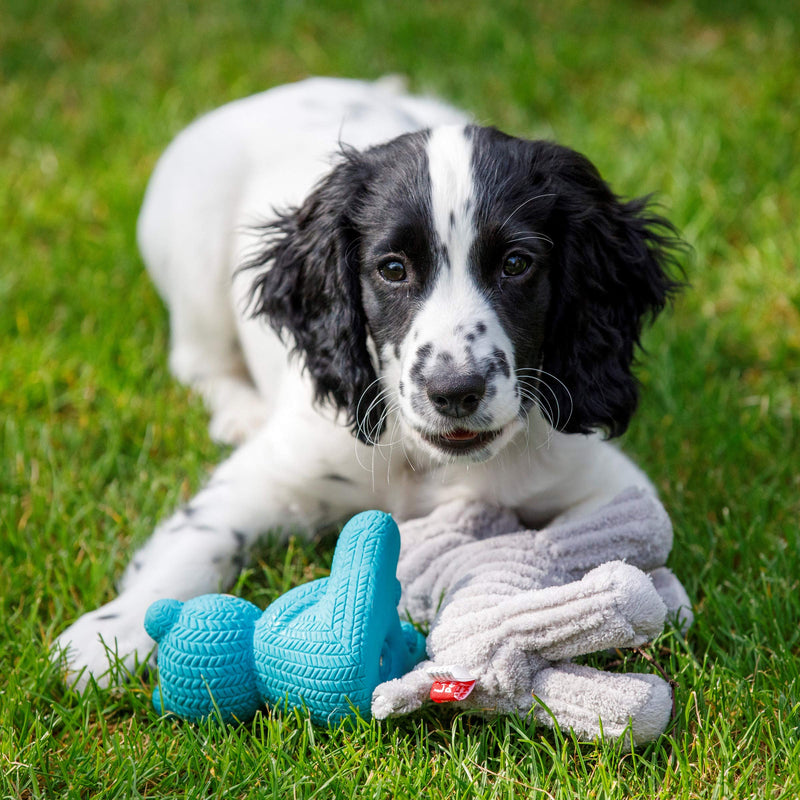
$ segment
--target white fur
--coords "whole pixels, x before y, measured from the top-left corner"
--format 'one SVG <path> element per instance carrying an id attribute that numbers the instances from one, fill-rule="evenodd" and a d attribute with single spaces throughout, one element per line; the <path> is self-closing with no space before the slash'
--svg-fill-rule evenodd
<path id="1" fill-rule="evenodd" d="M 462 113 L 438 101 L 405 96 L 393 85 L 316 78 L 232 103 L 201 118 L 180 134 L 160 159 L 146 194 L 137 234 L 146 266 L 170 310 L 172 371 L 200 393 L 210 409 L 212 436 L 239 445 L 188 505 L 160 524 L 125 572 L 119 597 L 80 618 L 56 642 L 67 654 L 71 679 L 82 688 L 90 676 L 108 682 L 108 646 L 129 669 L 154 646 L 141 625 L 148 604 L 161 597 L 187 598 L 229 587 L 249 547 L 266 531 L 311 531 L 368 507 L 383 508 L 403 519 L 426 514 L 442 502 L 460 497 L 492 501 L 512 508 L 530 523 L 576 515 L 604 504 L 629 485 L 650 486 L 644 474 L 614 447 L 595 436 L 565 435 L 552 430 L 539 413 L 530 413 L 527 426 L 511 420 L 510 386 L 501 387 L 491 413 L 508 428 L 493 444 L 498 455 L 484 462 L 440 463 L 415 442 L 397 416 L 390 417 L 383 440 L 374 449 L 357 441 L 330 410 L 312 405 L 312 389 L 296 360 L 287 360 L 285 347 L 263 321 L 252 320 L 242 312 L 251 277 L 234 271 L 256 242 L 246 227 L 269 216 L 273 209 L 299 203 L 328 168 L 340 141 L 362 148 L 418 128 L 448 126 L 434 132 L 429 145 L 436 229 L 449 247 L 451 264 L 413 326 L 439 338 L 451 336 L 456 325 L 477 314 L 490 321 L 490 339 L 511 355 L 511 346 L 480 292 L 470 284 L 465 267 L 471 227 L 466 201 L 470 198 L 469 147 L 461 127 L 468 121 Z M 384 381 L 391 388 L 408 365 L 388 355 Z M 449 211 L 456 213 L 457 229 L 450 230 Z"/>

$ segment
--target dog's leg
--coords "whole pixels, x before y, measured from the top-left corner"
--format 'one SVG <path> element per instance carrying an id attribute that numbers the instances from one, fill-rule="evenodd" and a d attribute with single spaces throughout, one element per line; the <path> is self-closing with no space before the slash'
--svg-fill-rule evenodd
<path id="1" fill-rule="evenodd" d="M 190 304 L 178 295 L 171 306 L 171 338 L 170 369 L 176 377 L 201 395 L 211 415 L 209 430 L 211 437 L 218 442 L 237 445 L 252 437 L 266 422 L 269 412 L 268 400 L 260 395 L 253 383 L 240 348 L 232 313 L 220 313 L 220 301 L 216 300 L 213 308 L 196 299 Z"/>
<path id="2" fill-rule="evenodd" d="M 200 394 L 211 414 L 210 435 L 219 442 L 238 445 L 249 438 L 265 423 L 269 412 L 268 400 L 258 393 L 244 359 L 237 326 L 243 308 L 232 292 L 230 261 L 234 238 L 225 232 L 230 230 L 229 208 L 235 205 L 232 187 L 223 180 L 225 172 L 220 165 L 217 181 L 190 162 L 180 161 L 180 152 L 170 151 L 154 174 L 140 214 L 137 233 L 141 252 L 148 271 L 170 311 L 170 369 L 177 378 Z M 208 197 L 217 197 L 218 203 L 210 203 Z"/>
<path id="3" fill-rule="evenodd" d="M 149 656 L 154 644 L 143 629 L 145 611 L 154 600 L 166 597 L 184 600 L 200 594 L 225 590 L 232 583 L 254 544 L 264 532 L 309 531 L 336 520 L 358 508 L 364 501 L 363 494 L 354 483 L 338 480 L 334 487 L 325 476 L 337 470 L 311 442 L 316 437 L 305 418 L 293 423 L 304 430 L 289 429 L 292 420 L 275 419 L 218 468 L 207 485 L 188 504 L 159 526 L 150 539 L 134 556 L 123 577 L 119 597 L 80 618 L 57 638 L 56 647 L 65 657 L 69 682 L 83 690 L 92 676 L 104 685 L 119 679 L 108 671 L 111 662 L 129 671 Z M 349 438 L 347 430 L 340 433 Z"/>

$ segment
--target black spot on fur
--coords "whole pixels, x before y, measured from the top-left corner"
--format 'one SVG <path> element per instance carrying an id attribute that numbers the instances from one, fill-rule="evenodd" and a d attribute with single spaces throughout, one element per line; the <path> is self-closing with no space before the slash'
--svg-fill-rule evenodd
<path id="1" fill-rule="evenodd" d="M 507 380 L 511 375 L 511 371 L 506 354 L 497 347 L 493 350 L 490 368 L 490 374 L 499 371 Z"/>
<path id="2" fill-rule="evenodd" d="M 409 372 L 409 377 L 416 386 L 421 386 L 425 381 L 424 371 L 427 361 L 433 353 L 433 343 L 426 343 L 418 348 L 416 352 L 414 361 Z"/>
<path id="3" fill-rule="evenodd" d="M 323 479 L 329 481 L 348 484 L 352 484 L 354 482 L 349 478 L 345 476 L 335 473 L 328 473 L 323 476 Z"/>

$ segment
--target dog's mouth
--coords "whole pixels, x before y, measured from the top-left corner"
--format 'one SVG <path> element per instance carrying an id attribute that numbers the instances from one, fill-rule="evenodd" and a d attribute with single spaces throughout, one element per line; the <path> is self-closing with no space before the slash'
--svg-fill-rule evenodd
<path id="1" fill-rule="evenodd" d="M 501 430 L 489 431 L 477 431 L 461 428 L 457 428 L 446 433 L 421 432 L 422 437 L 429 443 L 441 451 L 452 454 L 464 454 L 480 450 L 500 435 Z"/>

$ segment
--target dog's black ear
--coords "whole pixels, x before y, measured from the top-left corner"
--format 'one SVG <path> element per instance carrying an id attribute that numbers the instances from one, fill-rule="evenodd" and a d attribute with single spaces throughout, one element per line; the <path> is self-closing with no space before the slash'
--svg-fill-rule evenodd
<path id="1" fill-rule="evenodd" d="M 300 356 L 313 381 L 316 402 L 330 402 L 346 415 L 347 423 L 360 440 L 373 443 L 382 431 L 384 411 L 374 365 L 368 351 L 366 318 L 363 310 L 359 274 L 357 233 L 352 222 L 352 213 L 368 179 L 369 169 L 366 160 L 354 151 L 346 151 L 339 163 L 315 189 L 300 208 L 290 210 L 263 227 L 264 247 L 243 267 L 259 270 L 252 287 L 251 305 L 254 316 L 263 316 L 281 336 L 289 335 L 292 351 Z"/>
<path id="2" fill-rule="evenodd" d="M 590 161 L 574 151 L 552 146 L 552 171 L 555 197 L 553 210 L 555 259 L 551 273 L 553 302 L 549 314 L 543 352 L 543 369 L 564 383 L 547 379 L 562 409 L 572 409 L 569 421 L 562 429 L 568 432 L 587 433 L 599 429 L 611 438 L 624 432 L 638 403 L 638 384 L 631 370 L 645 319 L 654 319 L 681 285 L 671 276 L 680 270 L 677 257 L 683 247 L 672 224 L 651 210 L 647 197 L 626 202 L 614 195 Z"/>

